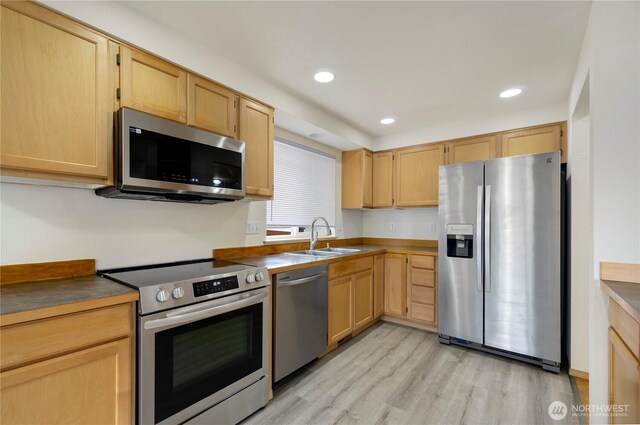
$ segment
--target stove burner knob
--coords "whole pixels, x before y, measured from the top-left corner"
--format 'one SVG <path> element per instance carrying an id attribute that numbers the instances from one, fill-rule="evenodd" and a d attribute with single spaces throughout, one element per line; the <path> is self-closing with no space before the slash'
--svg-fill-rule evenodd
<path id="1" fill-rule="evenodd" d="M 173 298 L 175 299 L 179 299 L 183 297 L 184 295 L 184 289 L 181 287 L 177 287 L 173 289 L 172 294 Z"/>
<path id="2" fill-rule="evenodd" d="M 254 278 L 253 274 L 247 274 L 245 278 L 246 283 L 250 283 L 249 284 L 254 282 Z"/>
<path id="3" fill-rule="evenodd" d="M 264 278 L 264 276 L 262 272 L 259 272 L 255 274 L 255 278 L 257 282 L 261 282 Z"/>
<path id="4" fill-rule="evenodd" d="M 162 290 L 158 292 L 156 296 L 157 301 L 162 303 L 163 302 L 167 301 L 169 298 L 169 292 L 166 290 Z"/>

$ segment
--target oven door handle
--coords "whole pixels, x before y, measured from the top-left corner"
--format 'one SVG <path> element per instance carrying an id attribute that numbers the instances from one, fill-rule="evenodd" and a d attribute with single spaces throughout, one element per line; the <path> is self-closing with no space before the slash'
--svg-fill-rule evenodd
<path id="1" fill-rule="evenodd" d="M 221 314 L 251 305 L 267 297 L 268 293 L 266 292 L 262 292 L 258 294 L 250 296 L 241 300 L 222 305 L 191 312 L 149 321 L 144 324 L 144 329 L 155 329 L 188 323 L 197 320 Z"/>

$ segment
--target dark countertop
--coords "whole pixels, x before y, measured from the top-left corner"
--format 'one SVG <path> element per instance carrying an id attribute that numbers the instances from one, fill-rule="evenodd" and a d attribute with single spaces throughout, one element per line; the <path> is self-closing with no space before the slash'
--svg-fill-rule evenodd
<path id="1" fill-rule="evenodd" d="M 64 314 L 126 302 L 136 301 L 138 297 L 137 291 L 107 279 L 94 275 L 33 282 L 0 285 L 0 315 L 3 325 L 11 324 L 26 320 L 33 320 L 51 315 Z"/>
<path id="2" fill-rule="evenodd" d="M 601 280 L 603 287 L 610 297 L 614 299 L 622 308 L 639 322 L 640 322 L 640 284 L 636 283 L 620 282 L 617 281 Z"/>
<path id="3" fill-rule="evenodd" d="M 277 254 L 262 256 L 257 256 L 245 257 L 227 260 L 230 262 L 268 268 L 271 274 L 287 271 L 308 266 L 326 264 L 338 261 L 366 256 L 377 253 L 392 252 L 411 254 L 432 255 L 437 255 L 438 248 L 388 245 L 356 245 L 354 246 L 341 246 L 337 248 L 348 248 L 361 250 L 358 252 L 324 258 L 312 257 L 284 254 Z"/>

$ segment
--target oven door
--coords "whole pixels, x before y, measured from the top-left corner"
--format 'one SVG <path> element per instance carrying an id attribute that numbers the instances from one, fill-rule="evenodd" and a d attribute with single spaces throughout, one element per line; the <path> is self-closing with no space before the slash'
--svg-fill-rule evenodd
<path id="1" fill-rule="evenodd" d="M 140 424 L 179 424 L 195 416 L 221 401 L 244 389 L 266 375 L 267 351 L 267 287 L 262 289 L 243 293 L 139 318 L 138 383 L 138 420 Z"/>

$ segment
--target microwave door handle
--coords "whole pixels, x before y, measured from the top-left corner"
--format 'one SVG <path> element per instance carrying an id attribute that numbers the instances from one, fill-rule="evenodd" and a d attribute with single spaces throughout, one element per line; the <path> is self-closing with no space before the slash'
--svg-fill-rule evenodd
<path id="1" fill-rule="evenodd" d="M 189 323 L 201 319 L 221 314 L 251 305 L 267 297 L 268 292 L 264 292 L 245 298 L 241 300 L 218 306 L 203 309 L 192 312 L 177 315 L 149 321 L 144 324 L 144 329 L 155 329 Z"/>

